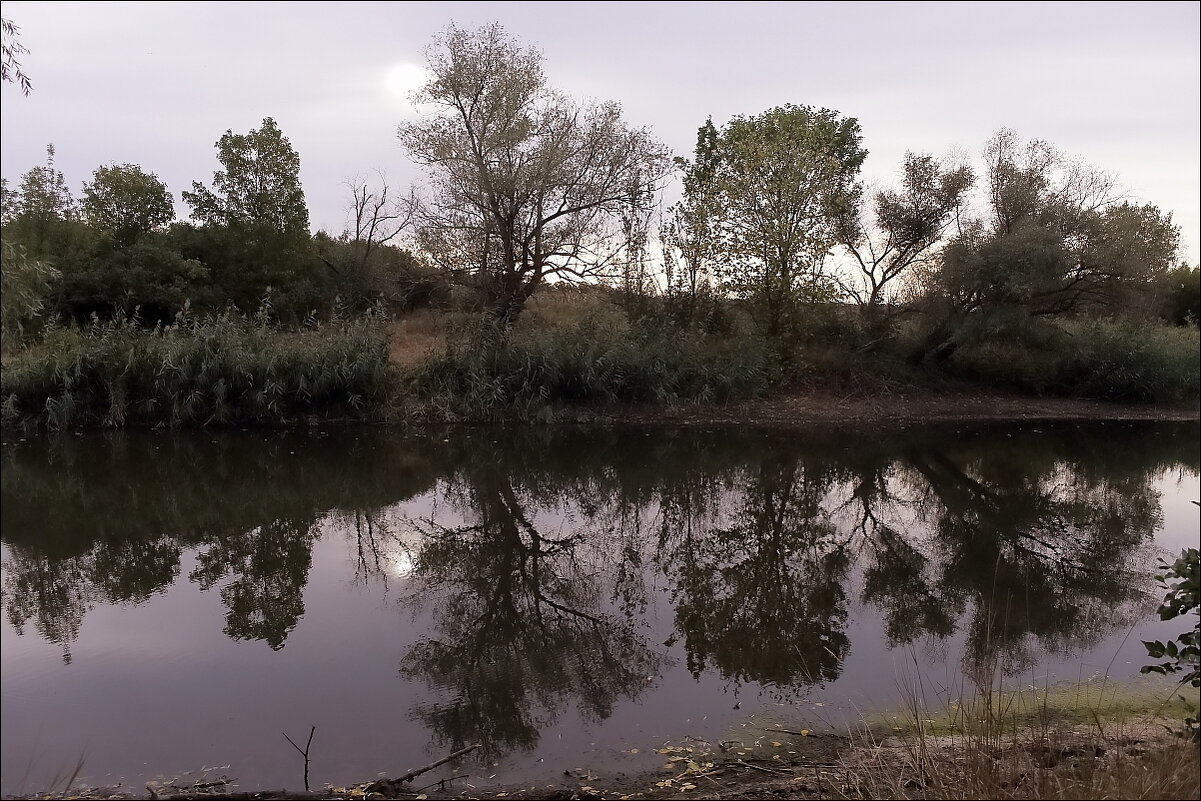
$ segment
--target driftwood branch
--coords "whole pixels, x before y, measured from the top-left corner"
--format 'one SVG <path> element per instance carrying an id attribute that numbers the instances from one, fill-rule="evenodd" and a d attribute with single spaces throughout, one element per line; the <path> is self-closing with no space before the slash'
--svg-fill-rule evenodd
<path id="1" fill-rule="evenodd" d="M 407 782 L 448 762 L 465 755 L 481 747 L 481 744 L 475 744 L 458 750 L 443 758 L 420 768 L 408 772 L 397 778 L 391 780 L 398 783 Z"/>
<path id="2" fill-rule="evenodd" d="M 419 768 L 410 771 L 394 779 L 385 778 L 372 783 L 363 788 L 365 792 L 378 792 L 388 795 L 399 790 L 399 785 L 410 781 L 419 776 L 469 753 L 481 747 L 481 744 L 475 744 L 458 750 L 441 759 Z"/>

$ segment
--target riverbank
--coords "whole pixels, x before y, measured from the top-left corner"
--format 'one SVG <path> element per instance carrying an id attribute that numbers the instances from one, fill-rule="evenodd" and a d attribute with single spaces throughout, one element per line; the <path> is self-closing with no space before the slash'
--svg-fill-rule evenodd
<path id="1" fill-rule="evenodd" d="M 627 772 L 567 768 L 557 782 L 496 785 L 465 763 L 439 779 L 435 770 L 445 759 L 409 772 L 410 779 L 383 779 L 342 787 L 327 786 L 318 792 L 240 791 L 226 768 L 147 783 L 144 793 L 121 787 L 77 788 L 71 792 L 39 794 L 37 798 L 219 800 L 226 799 L 326 799 L 344 801 L 364 799 L 606 799 L 661 801 L 699 798 L 744 801 L 751 799 L 1137 798 L 1196 799 L 1199 790 L 1197 745 L 1170 733 L 1186 707 L 1167 681 L 1148 677 L 1121 684 L 1098 680 L 989 696 L 986 700 L 951 702 L 939 712 L 918 705 L 907 713 L 868 715 L 857 728 L 842 733 L 805 729 L 750 717 L 714 742 L 690 737 L 647 747 L 643 755 L 656 766 Z"/>
<path id="2" fill-rule="evenodd" d="M 1104 321 L 1064 323 L 1063 341 L 1054 350 L 987 350 L 943 364 L 912 364 L 900 343 L 884 353 L 854 348 L 827 336 L 783 349 L 743 326 L 721 334 L 633 320 L 612 304 L 577 307 L 560 299 L 535 304 L 513 329 L 500 330 L 464 313 L 419 313 L 394 321 L 374 312 L 289 330 L 261 316 L 190 316 L 167 328 L 145 329 L 128 320 L 49 330 L 42 339 L 5 354 L 0 379 L 0 416 L 6 425 L 58 428 L 277 426 L 348 420 L 402 423 L 489 422 L 633 422 L 790 424 L 1003 420 L 1199 420 L 1197 334 L 1190 329 L 1154 328 L 1143 337 Z"/>
<path id="3" fill-rule="evenodd" d="M 787 427 L 820 424 L 914 424 L 926 422 L 994 422 L 1117 421 L 1188 422 L 1201 419 L 1201 406 L 1190 404 L 1119 403 L 1078 398 L 1036 398 L 1009 393 L 968 389 L 945 393 L 922 391 L 847 394 L 827 390 L 807 391 L 721 405 L 684 404 L 652 406 L 611 406 L 565 410 L 556 420 L 574 422 L 623 422 L 644 424 L 667 423 L 678 425 L 735 424 L 753 426 Z"/>
<path id="4" fill-rule="evenodd" d="M 1194 799 L 1198 796 L 1197 746 L 1169 735 L 1159 720 L 1142 718 L 1099 733 L 1096 728 L 1083 726 L 1047 731 L 1043 737 L 1024 731 L 995 744 L 956 736 L 862 737 L 822 734 L 801 737 L 797 732 L 771 732 L 769 746 L 750 755 L 715 754 L 704 745 L 665 745 L 657 750 L 663 762 L 661 771 L 601 776 L 578 770 L 565 770 L 563 781 L 551 784 L 505 785 L 484 790 L 473 787 L 470 774 L 451 780 L 400 784 L 381 780 L 309 793 L 280 790 L 239 791 L 235 782 L 207 775 L 151 783 L 143 793 L 120 787 L 80 788 L 67 792 L 38 794 L 35 798 L 113 800 L 142 798 L 179 801 L 220 801 L 236 799 L 302 799 L 340 801 L 379 799 L 562 799 L 663 801 L 700 798 L 745 801 L 754 799 L 1133 798 Z"/>

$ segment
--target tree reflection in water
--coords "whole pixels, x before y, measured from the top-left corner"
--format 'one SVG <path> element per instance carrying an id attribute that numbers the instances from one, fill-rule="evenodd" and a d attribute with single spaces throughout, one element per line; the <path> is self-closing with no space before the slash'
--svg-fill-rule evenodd
<path id="1" fill-rule="evenodd" d="M 570 709 L 598 721 L 654 684 L 678 641 L 690 672 L 788 690 L 836 680 L 854 649 L 847 630 L 858 603 L 877 611 L 893 646 L 964 634 L 964 668 L 1017 670 L 1044 652 L 1084 648 L 1142 615 L 1150 544 L 1162 516 L 1155 482 L 1168 470 L 1198 472 L 1197 426 L 927 428 L 896 433 L 527 429 L 460 429 L 443 437 L 394 434 L 247 437 L 129 435 L 29 442 L 4 447 L 0 512 L 5 548 L 3 604 L 8 623 L 59 645 L 67 662 L 89 610 L 98 604 L 139 604 L 179 580 L 185 550 L 195 562 L 186 578 L 221 595 L 227 635 L 281 649 L 302 617 L 315 540 L 343 534 L 350 543 L 357 579 L 374 582 L 403 561 L 405 605 L 428 614 L 433 626 L 405 652 L 399 672 L 433 687 L 437 699 L 417 704 L 411 712 L 451 748 L 482 741 L 491 755 L 532 747 L 548 724 Z M 676 631 L 664 646 L 649 644 L 644 612 L 650 585 L 668 589 Z M 436 505 L 439 514 L 407 512 L 414 497 Z"/>
<path id="2" fill-rule="evenodd" d="M 424 678 L 442 690 L 446 700 L 418 706 L 413 712 L 452 749 L 479 742 L 488 756 L 536 745 L 540 731 L 553 721 L 563 706 L 572 702 L 585 719 L 607 719 L 618 700 L 635 698 L 660 671 L 662 657 L 650 650 L 631 615 L 607 602 L 604 589 L 614 590 L 613 569 L 619 562 L 590 543 L 588 531 L 573 529 L 549 536 L 528 511 L 534 504 L 514 489 L 512 478 L 499 465 L 485 461 L 457 476 L 449 493 L 470 522 L 453 528 L 429 520 L 413 522 L 425 538 L 414 563 L 412 605 L 434 609 L 435 630 L 410 650 L 401 667 L 403 675 Z"/>

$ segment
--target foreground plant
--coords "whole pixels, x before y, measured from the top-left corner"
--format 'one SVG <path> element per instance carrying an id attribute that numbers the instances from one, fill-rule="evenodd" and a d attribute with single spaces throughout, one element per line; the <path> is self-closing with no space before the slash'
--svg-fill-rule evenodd
<path id="1" fill-rule="evenodd" d="M 1195 548 L 1184 549 L 1179 558 L 1171 564 L 1161 561 L 1157 581 L 1168 591 L 1158 609 L 1161 620 L 1167 621 L 1194 613 L 1194 627 L 1166 643 L 1155 641 L 1143 643 L 1151 658 L 1167 660 L 1159 664 L 1143 666 L 1141 672 L 1167 674 L 1184 673 L 1179 686 L 1189 684 L 1195 688 L 1201 688 L 1201 619 L 1195 612 L 1201 604 L 1201 552 Z M 1185 718 L 1183 735 L 1201 742 L 1201 731 L 1195 707 L 1193 713 Z"/>

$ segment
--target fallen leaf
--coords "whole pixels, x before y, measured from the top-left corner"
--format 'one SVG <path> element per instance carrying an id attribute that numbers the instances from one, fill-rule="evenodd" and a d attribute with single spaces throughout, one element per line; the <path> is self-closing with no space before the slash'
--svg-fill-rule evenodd
<path id="1" fill-rule="evenodd" d="M 779 741 L 771 741 L 771 745 L 778 748 L 782 747 L 783 743 Z"/>
<path id="2" fill-rule="evenodd" d="M 806 729 L 802 729 L 800 733 L 802 737 L 803 736 L 809 736 L 810 732 L 810 730 Z"/>

